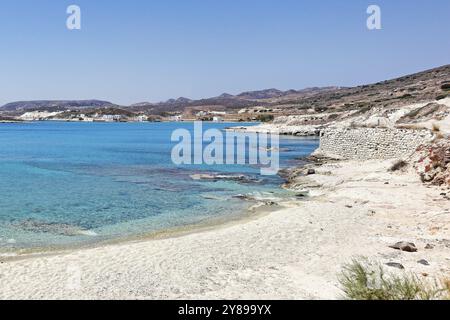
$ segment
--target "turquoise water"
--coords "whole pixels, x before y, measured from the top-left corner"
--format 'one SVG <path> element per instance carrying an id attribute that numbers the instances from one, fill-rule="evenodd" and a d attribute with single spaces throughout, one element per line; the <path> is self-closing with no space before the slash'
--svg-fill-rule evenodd
<path id="1" fill-rule="evenodd" d="M 199 223 L 212 218 L 232 216 L 244 209 L 249 203 L 234 197 L 239 194 L 257 194 L 279 196 L 288 196 L 287 192 L 278 188 L 282 181 L 278 176 L 259 176 L 259 168 L 245 165 L 188 166 L 178 167 L 171 163 L 171 150 L 175 144 L 170 139 L 173 130 L 180 128 L 193 129 L 192 123 L 86 123 L 37 122 L 18 124 L 0 124 L 0 253 L 11 252 L 23 249 L 56 247 L 87 244 L 124 237 L 134 236 L 181 226 Z M 287 165 L 295 158 L 309 154 L 318 146 L 315 139 L 286 139 L 281 140 L 281 160 L 282 165 Z M 233 173 L 246 175 L 253 180 L 246 183 L 234 181 L 200 181 L 191 179 L 191 175 L 198 173 Z M 233 124 L 224 123 L 220 124 L 204 124 L 204 129 L 213 128 L 222 129 Z"/>

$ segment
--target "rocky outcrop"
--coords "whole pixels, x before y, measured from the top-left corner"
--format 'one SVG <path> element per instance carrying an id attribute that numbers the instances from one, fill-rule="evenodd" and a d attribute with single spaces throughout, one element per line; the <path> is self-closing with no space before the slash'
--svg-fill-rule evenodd
<path id="1" fill-rule="evenodd" d="M 427 121 L 432 120 L 439 120 L 437 121 L 443 120 L 450 115 L 450 109 L 448 106 L 434 102 L 426 104 L 425 106 L 413 110 L 405 115 L 399 119 L 397 123 L 401 124 L 408 123 L 418 123 Z"/>
<path id="2" fill-rule="evenodd" d="M 413 157 L 412 160 L 414 164 L 414 167 L 422 180 L 424 182 L 439 186 L 445 185 L 450 186 L 450 140 L 448 137 L 439 139 L 431 143 L 421 146 Z"/>

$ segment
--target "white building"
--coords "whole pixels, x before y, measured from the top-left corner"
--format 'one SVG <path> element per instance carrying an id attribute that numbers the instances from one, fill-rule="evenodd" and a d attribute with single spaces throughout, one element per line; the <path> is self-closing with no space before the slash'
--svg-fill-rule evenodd
<path id="1" fill-rule="evenodd" d="M 178 115 L 170 117 L 171 122 L 172 121 L 176 121 L 177 122 L 182 121 L 182 117 L 181 115 Z"/>
<path id="2" fill-rule="evenodd" d="M 203 117 L 207 115 L 208 113 L 204 111 L 201 111 L 197 113 L 196 116 L 199 117 Z"/>
<path id="3" fill-rule="evenodd" d="M 140 115 L 135 119 L 139 122 L 143 122 L 148 121 L 148 117 L 144 115 Z"/>
<path id="4" fill-rule="evenodd" d="M 225 115 L 228 114 L 224 111 L 210 111 L 209 113 L 213 115 Z"/>
<path id="5" fill-rule="evenodd" d="M 102 118 L 102 120 L 109 122 L 119 121 L 123 118 L 122 117 L 121 115 L 103 115 Z"/>

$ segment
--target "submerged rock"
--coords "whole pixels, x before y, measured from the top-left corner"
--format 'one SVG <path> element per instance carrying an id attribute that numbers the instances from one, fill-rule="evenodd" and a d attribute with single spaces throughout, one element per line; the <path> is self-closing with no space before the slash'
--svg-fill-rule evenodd
<path id="1" fill-rule="evenodd" d="M 193 180 L 204 180 L 216 182 L 221 180 L 226 181 L 233 181 L 241 183 L 259 183 L 262 181 L 261 180 L 250 176 L 244 175 L 236 175 L 216 174 L 194 174 L 190 176 Z"/>
<path id="2" fill-rule="evenodd" d="M 249 201 L 256 201 L 255 197 L 249 195 L 239 194 L 238 195 L 234 195 L 233 198 Z"/>
<path id="3" fill-rule="evenodd" d="M 16 224 L 15 226 L 23 230 L 31 232 L 40 233 L 48 233 L 57 235 L 68 236 L 75 236 L 79 235 L 90 236 L 94 236 L 98 235 L 94 232 L 80 227 L 62 223 L 55 223 L 39 221 L 31 219 L 29 219 Z"/>
<path id="4" fill-rule="evenodd" d="M 226 198 L 213 195 L 208 194 L 206 195 L 201 195 L 201 197 L 208 200 L 224 201 L 228 200 Z"/>
<path id="5" fill-rule="evenodd" d="M 256 205 L 252 206 L 253 209 L 257 207 L 266 206 L 275 206 L 280 204 L 283 200 L 282 198 L 272 195 L 274 194 L 268 193 L 264 193 L 254 192 L 256 193 L 246 194 L 238 194 L 233 196 L 233 198 L 238 199 L 245 201 L 252 202 L 256 203 Z"/>

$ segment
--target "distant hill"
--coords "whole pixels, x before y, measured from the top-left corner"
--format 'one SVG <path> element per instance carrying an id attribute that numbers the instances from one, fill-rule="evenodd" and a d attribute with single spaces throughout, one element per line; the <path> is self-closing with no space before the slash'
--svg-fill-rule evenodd
<path id="1" fill-rule="evenodd" d="M 415 103 L 443 99 L 450 94 L 450 89 L 446 89 L 445 83 L 450 83 L 450 64 L 440 67 L 401 77 L 376 83 L 346 88 L 338 88 L 327 90 L 323 90 L 298 93 L 276 98 L 263 100 L 281 108 L 288 114 L 300 114 L 310 109 L 314 109 L 317 112 L 347 110 L 359 110 L 363 112 L 367 111 L 374 107 L 383 108 L 402 106 Z"/>
<path id="2" fill-rule="evenodd" d="M 422 101 L 431 101 L 435 99 L 442 99 L 450 94 L 450 64 L 440 67 L 394 79 L 371 84 L 353 87 L 316 87 L 299 90 L 290 90 L 284 91 L 276 89 L 269 89 L 245 92 L 235 95 L 224 93 L 216 97 L 194 100 L 183 97 L 156 103 L 146 102 L 136 103 L 125 108 L 130 112 L 143 112 L 150 115 L 161 115 L 172 112 L 191 112 L 197 110 L 226 110 L 233 111 L 246 108 L 259 107 L 266 107 L 279 110 L 278 114 L 292 115 L 306 113 L 313 109 L 316 112 L 352 110 L 357 109 L 364 113 L 374 107 L 388 107 L 405 105 Z M 119 107 L 111 102 L 95 100 L 83 100 L 81 101 L 25 101 L 9 103 L 0 108 L 3 113 L 18 113 L 28 111 L 44 110 L 49 111 L 64 111 L 70 109 L 89 109 Z"/>
<path id="3" fill-rule="evenodd" d="M 284 92 L 277 89 L 269 89 L 257 91 L 244 92 L 236 96 L 243 99 L 253 100 L 266 99 L 280 97 L 286 94 Z"/>
<path id="4" fill-rule="evenodd" d="M 196 100 L 193 100 L 185 98 L 171 99 L 164 102 L 154 103 L 144 102 L 131 105 L 130 108 L 135 111 L 144 111 L 156 114 L 167 112 L 183 111 L 187 108 L 213 108 L 217 110 L 232 110 L 260 106 L 270 106 L 271 102 L 270 99 L 292 97 L 293 95 L 300 96 L 306 96 L 323 92 L 327 92 L 338 89 L 337 87 L 326 87 L 324 88 L 311 88 L 300 90 L 293 90 L 283 91 L 276 89 L 270 89 L 244 92 L 237 95 L 233 95 L 226 93 L 221 94 L 220 96 Z"/>
<path id="5" fill-rule="evenodd" d="M 39 100 L 37 101 L 21 101 L 9 103 L 1 107 L 0 106 L 0 110 L 5 111 L 31 111 L 42 110 L 44 109 L 48 111 L 62 111 L 73 108 L 74 109 L 97 108 L 111 107 L 115 105 L 111 102 L 98 100 Z"/>

